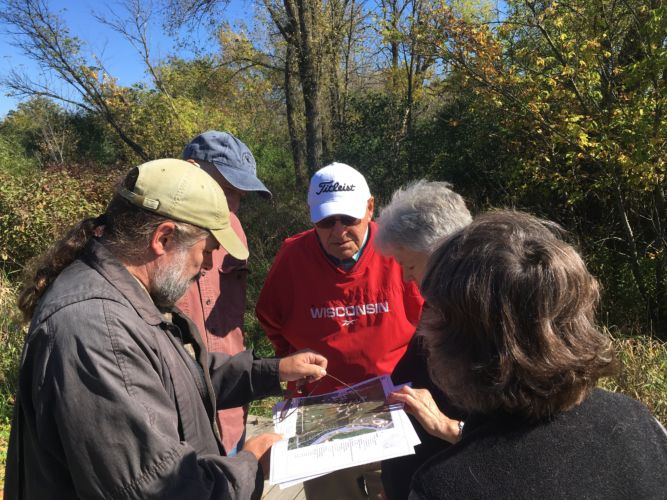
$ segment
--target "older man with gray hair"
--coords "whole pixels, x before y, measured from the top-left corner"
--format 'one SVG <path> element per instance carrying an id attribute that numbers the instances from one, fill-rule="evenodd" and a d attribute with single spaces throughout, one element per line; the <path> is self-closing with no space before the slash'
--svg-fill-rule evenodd
<path id="1" fill-rule="evenodd" d="M 287 239 L 276 256 L 257 303 L 257 316 L 280 357 L 305 348 L 313 349 L 328 358 L 328 372 L 332 376 L 304 387 L 304 393 L 320 394 L 340 388 L 344 384 L 351 384 L 376 376 L 391 373 L 410 342 L 421 313 L 422 299 L 415 284 L 402 282 L 400 268 L 396 261 L 379 253 L 374 244 L 377 228 L 373 221 L 374 201 L 364 176 L 349 165 L 334 163 L 316 171 L 310 182 L 308 201 L 313 228 Z M 306 482 L 304 486 L 307 498 L 318 500 L 349 500 L 382 497 L 378 464 L 369 464 L 332 473 Z"/>
<path id="2" fill-rule="evenodd" d="M 462 197 L 452 190 L 450 183 L 419 180 L 396 191 L 393 195 L 390 203 L 380 211 L 375 245 L 385 254 L 394 257 L 402 267 L 403 279 L 420 284 L 424 276 L 429 257 L 443 239 L 469 224 L 472 218 Z M 459 423 L 464 416 L 431 381 L 427 369 L 426 351 L 421 336 L 417 334 L 412 339 L 405 354 L 396 366 L 392 374 L 392 380 L 397 385 L 412 382 L 412 388 L 405 388 L 414 397 L 421 397 L 420 404 L 429 405 L 432 414 L 439 424 L 458 427 L 452 431 L 457 435 Z M 412 415 L 411 419 L 422 443 L 415 447 L 415 454 L 382 462 L 382 480 L 386 496 L 390 500 L 408 499 L 412 475 L 425 460 L 449 444 L 429 434 Z M 444 418 L 443 411 L 451 418 Z"/>

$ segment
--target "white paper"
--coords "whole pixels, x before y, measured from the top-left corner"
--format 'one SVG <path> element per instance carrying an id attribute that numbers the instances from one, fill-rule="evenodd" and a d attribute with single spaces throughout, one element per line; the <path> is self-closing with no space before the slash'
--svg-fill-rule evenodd
<path id="1" fill-rule="evenodd" d="M 286 403 L 280 403 L 274 407 L 274 423 L 276 432 L 283 434 L 286 438 L 272 446 L 271 457 L 270 484 L 290 485 L 337 470 L 414 453 L 414 447 L 419 440 L 407 416 L 400 407 L 386 408 L 386 396 L 395 389 L 388 375 L 368 380 L 333 393 L 307 398 L 296 398 L 291 401 L 288 409 L 281 411 Z"/>

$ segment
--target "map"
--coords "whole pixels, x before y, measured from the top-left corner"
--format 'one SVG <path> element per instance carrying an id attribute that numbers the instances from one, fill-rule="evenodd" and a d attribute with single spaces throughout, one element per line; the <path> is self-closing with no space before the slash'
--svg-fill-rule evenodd
<path id="1" fill-rule="evenodd" d="M 269 484 L 279 484 L 282 488 L 333 471 L 414 453 L 414 446 L 419 444 L 419 440 L 407 416 L 400 405 L 386 403 L 388 394 L 396 390 L 388 375 L 367 380 L 334 392 L 322 395 L 289 399 L 274 406 L 274 430 L 285 438 L 271 447 L 270 475 Z"/>
<path id="2" fill-rule="evenodd" d="M 389 409 L 385 402 L 385 392 L 382 380 L 376 378 L 360 384 L 351 389 L 327 395 L 301 398 L 296 409 L 296 434 L 288 440 L 288 449 L 294 449 L 339 439 L 343 439 L 393 427 L 393 420 Z"/>

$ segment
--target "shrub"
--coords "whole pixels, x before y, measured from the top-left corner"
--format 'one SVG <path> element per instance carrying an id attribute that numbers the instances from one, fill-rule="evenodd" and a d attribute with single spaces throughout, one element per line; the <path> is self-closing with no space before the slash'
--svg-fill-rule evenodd
<path id="1" fill-rule="evenodd" d="M 24 151 L 20 151 L 20 146 L 17 146 L 10 138 L 0 135 L 0 173 L 4 174 L 21 175 L 28 173 L 35 168 L 35 162 L 27 158 Z"/>
<path id="2" fill-rule="evenodd" d="M 264 334 L 255 316 L 254 308 L 266 276 L 284 239 L 312 227 L 309 217 L 306 200 L 307 194 L 305 190 L 297 190 L 294 185 L 294 174 L 290 163 L 284 156 L 284 151 L 268 148 L 254 147 L 255 155 L 260 169 L 259 176 L 273 193 L 273 198 L 269 201 L 253 193 L 246 195 L 241 206 L 240 218 L 247 235 L 250 252 L 249 267 L 251 271 L 248 278 L 247 301 L 245 320 L 246 347 L 254 349 L 261 356 L 270 356 L 274 354 L 272 346 Z"/>
<path id="3" fill-rule="evenodd" d="M 2 348 L 0 352 L 0 488 L 4 481 L 6 455 L 15 394 L 17 389 L 18 368 L 24 339 L 27 328 L 21 324 L 21 317 L 16 305 L 17 286 L 11 283 L 4 273 L 0 270 L 0 344 Z"/>
<path id="4" fill-rule="evenodd" d="M 0 266 L 10 273 L 21 270 L 29 261 L 47 248 L 49 244 L 61 236 L 67 228 L 82 218 L 100 214 L 109 198 L 114 183 L 112 179 L 118 176 L 116 172 L 101 173 L 71 168 L 33 172 L 20 176 L 10 175 L 0 171 Z"/>

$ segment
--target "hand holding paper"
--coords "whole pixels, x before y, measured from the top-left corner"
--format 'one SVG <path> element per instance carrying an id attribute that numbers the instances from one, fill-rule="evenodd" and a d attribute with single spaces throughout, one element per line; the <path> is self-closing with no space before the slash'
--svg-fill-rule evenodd
<path id="1" fill-rule="evenodd" d="M 272 445 L 283 438 L 282 435 L 274 433 L 264 433 L 247 440 L 243 448 L 243 451 L 247 451 L 253 454 L 262 467 L 263 473 L 265 478 L 267 477 L 270 469 L 270 455 L 269 451 Z"/>
<path id="2" fill-rule="evenodd" d="M 459 422 L 448 417 L 440 411 L 431 394 L 427 389 L 414 389 L 408 386 L 403 386 L 397 391 L 391 393 L 388 398 L 388 402 L 399 402 L 405 404 L 404 408 L 406 412 L 414 416 L 426 431 L 433 436 L 444 440 L 450 443 L 454 443 L 458 441 L 459 437 Z"/>
<path id="3" fill-rule="evenodd" d="M 277 404 L 273 409 L 275 429 L 286 437 L 272 447 L 270 484 L 279 484 L 283 487 L 340 469 L 361 465 L 399 456 L 412 454 L 419 440 L 407 416 L 397 405 L 387 405 L 386 396 L 396 389 L 388 375 L 363 381 L 331 393 L 295 398 Z"/>
<path id="4" fill-rule="evenodd" d="M 279 365 L 279 373 L 281 381 L 294 381 L 303 380 L 306 382 L 311 382 L 316 381 L 326 375 L 327 359 L 321 355 L 309 350 L 304 350 L 281 359 Z"/>

